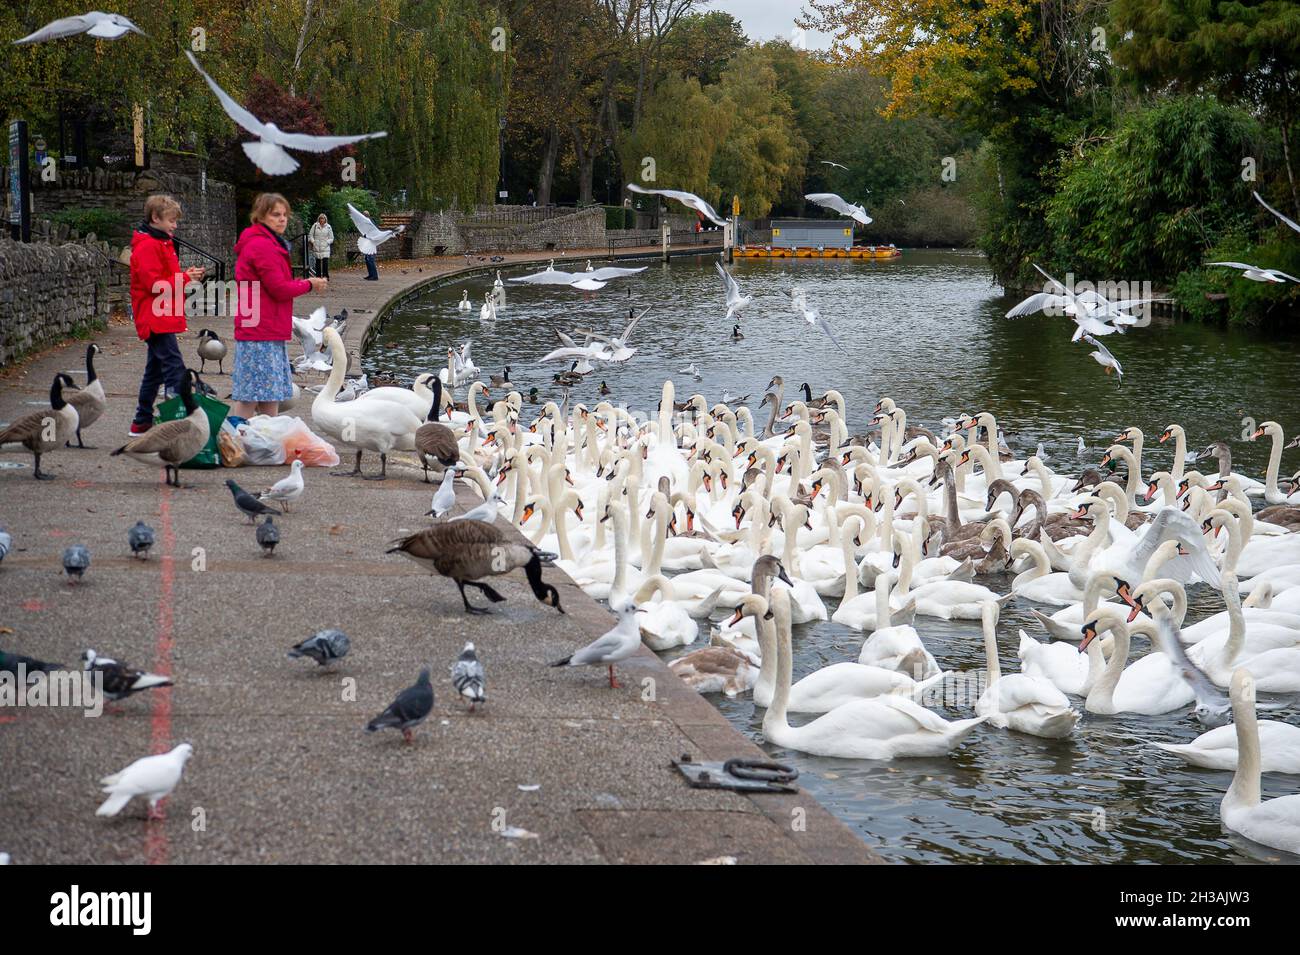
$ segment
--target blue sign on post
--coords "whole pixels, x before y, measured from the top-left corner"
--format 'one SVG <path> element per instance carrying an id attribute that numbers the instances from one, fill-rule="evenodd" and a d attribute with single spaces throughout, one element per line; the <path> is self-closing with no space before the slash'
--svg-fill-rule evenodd
<path id="1" fill-rule="evenodd" d="M 9 182 L 10 204 L 9 221 L 12 237 L 23 242 L 30 242 L 30 212 L 27 125 L 24 120 L 16 120 L 10 123 L 9 136 Z"/>

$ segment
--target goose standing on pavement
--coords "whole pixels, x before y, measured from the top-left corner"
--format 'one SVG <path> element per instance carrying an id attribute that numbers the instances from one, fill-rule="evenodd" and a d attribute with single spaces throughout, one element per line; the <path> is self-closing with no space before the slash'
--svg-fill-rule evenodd
<path id="1" fill-rule="evenodd" d="M 200 375 L 205 371 L 206 361 L 211 360 L 217 361 L 219 365 L 219 374 L 224 374 L 223 361 L 227 354 L 227 346 L 216 333 L 204 327 L 198 334 L 199 343 L 197 347 L 197 353 L 201 360 Z"/>
<path id="2" fill-rule="evenodd" d="M 79 449 L 93 449 L 93 446 L 85 446 L 82 440 L 82 431 L 94 424 L 101 416 L 106 407 L 106 397 L 102 383 L 97 376 L 94 364 L 94 355 L 100 352 L 100 348 L 94 343 L 87 346 L 86 357 L 86 366 L 87 382 L 83 388 L 72 390 L 65 394 L 65 398 L 78 412 L 78 423 L 76 434 Z"/>
<path id="3" fill-rule="evenodd" d="M 179 468 L 205 447 L 210 437 L 210 424 L 206 412 L 193 398 L 193 381 L 198 375 L 191 369 L 181 379 L 179 393 L 187 414 L 185 418 L 156 424 L 148 431 L 112 452 L 112 456 L 125 455 L 143 464 L 164 467 L 167 484 L 180 488 Z"/>
<path id="4" fill-rule="evenodd" d="M 432 383 L 434 399 L 428 413 L 427 421 L 416 430 L 414 438 L 415 450 L 423 468 L 425 483 L 431 483 L 429 476 L 431 459 L 444 469 L 453 468 L 460 461 L 460 448 L 456 435 L 449 427 L 438 420 L 441 412 L 442 382 L 436 377 Z"/>
<path id="5" fill-rule="evenodd" d="M 76 432 L 79 424 L 78 412 L 63 396 L 64 385 L 73 385 L 72 379 L 68 375 L 60 373 L 56 375 L 51 386 L 49 407 L 31 412 L 12 422 L 0 432 L 0 451 L 26 450 L 34 455 L 34 478 L 38 480 L 49 480 L 56 476 L 42 472 L 40 465 L 42 455 L 65 445 Z"/>

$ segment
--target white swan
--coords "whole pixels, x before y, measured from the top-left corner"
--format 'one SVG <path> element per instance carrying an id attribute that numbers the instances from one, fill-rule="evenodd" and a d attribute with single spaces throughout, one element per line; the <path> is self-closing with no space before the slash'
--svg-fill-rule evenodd
<path id="1" fill-rule="evenodd" d="M 472 307 L 468 297 L 468 290 L 463 290 L 461 299 L 457 304 L 457 309 L 463 312 L 467 312 L 471 311 Z"/>
<path id="2" fill-rule="evenodd" d="M 1260 844 L 1294 853 L 1300 853 L 1300 794 L 1289 795 L 1266 801 L 1261 801 L 1260 784 L 1261 765 L 1260 740 L 1255 709 L 1255 685 L 1250 673 L 1243 668 L 1234 673 L 1230 690 L 1239 755 L 1237 768 L 1233 780 L 1220 805 L 1220 818 L 1226 827 Z"/>
<path id="3" fill-rule="evenodd" d="M 996 625 L 1000 614 L 997 602 L 989 601 L 983 607 L 982 624 L 987 670 L 987 686 L 975 705 L 976 714 L 989 717 L 990 725 L 1044 738 L 1062 738 L 1069 735 L 1079 718 L 1079 713 L 1073 709 L 1063 692 L 1048 680 L 1025 673 L 1001 675 L 996 639 Z"/>
<path id="4" fill-rule="evenodd" d="M 1029 637 L 1024 631 L 1020 630 L 1018 651 L 1022 672 L 1028 675 L 1047 680 L 1064 693 L 1076 696 L 1086 696 L 1102 673 L 1105 663 L 1102 640 L 1091 641 L 1086 648 L 1086 656 L 1080 653 L 1075 645 L 1065 642 L 1041 643 Z"/>
<path id="5" fill-rule="evenodd" d="M 1188 706 L 1195 700 L 1193 691 L 1167 656 L 1160 652 L 1149 653 L 1126 668 L 1130 642 L 1130 629 L 1123 616 L 1112 606 L 1104 605 L 1097 608 L 1084 624 L 1085 632 L 1081 649 L 1085 649 L 1102 631 L 1109 630 L 1114 639 L 1114 648 L 1101 675 L 1090 689 L 1085 701 L 1085 709 L 1089 712 L 1105 715 L 1127 712 L 1154 715 Z M 1155 629 L 1148 621 L 1133 629 L 1146 628 L 1152 637 Z M 1159 580 L 1152 585 L 1177 584 L 1169 580 Z M 1166 612 L 1160 602 L 1156 601 L 1157 613 Z"/>
<path id="6" fill-rule="evenodd" d="M 1028 557 L 1034 563 L 1031 567 L 1017 575 L 1012 581 L 1011 590 L 1016 596 L 1033 601 L 1061 606 L 1068 606 L 1083 599 L 1084 594 L 1074 583 L 1068 573 L 1053 572 L 1046 551 L 1038 541 L 1023 538 L 1012 541 L 1010 552 L 1012 558 Z"/>
<path id="7" fill-rule="evenodd" d="M 924 584 L 909 592 L 911 573 L 918 556 L 910 539 L 903 537 L 904 551 L 898 586 L 900 600 L 915 601 L 916 613 L 947 619 L 980 619 L 982 612 L 982 603 L 987 600 L 1005 602 L 1011 598 L 1011 593 L 1002 598 L 985 586 L 962 581 L 940 580 Z"/>
<path id="8" fill-rule="evenodd" d="M 1152 743 L 1155 747 L 1177 756 L 1189 764 L 1209 769 L 1233 771 L 1238 768 L 1238 743 L 1236 726 L 1229 724 L 1207 731 L 1186 744 Z M 1300 774 L 1300 727 L 1276 721 L 1266 720 L 1257 723 L 1260 745 L 1260 771 L 1289 774 Z"/>
<path id="9" fill-rule="evenodd" d="M 776 624 L 778 667 L 775 697 L 764 717 L 762 728 L 764 738 L 775 745 L 815 755 L 835 757 L 886 760 L 898 757 L 943 755 L 957 745 L 987 718 L 981 717 L 950 722 L 903 696 L 891 695 L 849 702 L 799 727 L 790 727 L 787 717 L 792 662 L 791 629 L 788 593 L 778 588 L 773 591 L 771 601 Z"/>
<path id="10" fill-rule="evenodd" d="M 859 654 L 858 663 L 892 669 L 907 673 L 915 680 L 925 680 L 940 672 L 940 667 L 930 651 L 925 648 L 917 631 L 909 623 L 876 628 L 864 642 Z M 877 587 L 875 592 L 877 619 L 888 620 L 892 575 L 882 575 L 877 578 Z M 894 617 L 900 617 L 904 612 L 894 612 Z"/>
<path id="11" fill-rule="evenodd" d="M 637 619 L 643 641 L 651 650 L 660 651 L 694 643 L 699 636 L 699 625 L 682 605 L 671 599 L 672 592 L 666 579 L 657 575 L 643 583 L 633 596 L 633 602 L 638 606 Z M 662 596 L 659 602 L 648 602 L 655 592 Z"/>

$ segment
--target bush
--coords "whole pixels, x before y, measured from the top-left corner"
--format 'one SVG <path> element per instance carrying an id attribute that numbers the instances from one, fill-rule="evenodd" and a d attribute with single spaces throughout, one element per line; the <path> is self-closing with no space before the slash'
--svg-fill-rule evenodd
<path id="1" fill-rule="evenodd" d="M 98 208 L 69 208 L 50 214 L 47 218 L 56 223 L 62 224 L 76 230 L 83 237 L 93 232 L 97 238 L 104 240 L 125 240 L 129 235 L 129 230 L 124 213 L 113 210 Z"/>
<path id="2" fill-rule="evenodd" d="M 1300 286 L 1290 283 L 1256 282 L 1242 278 L 1239 270 L 1226 267 L 1199 267 L 1182 272 L 1173 283 L 1173 292 L 1179 303 L 1194 318 L 1211 321 L 1227 320 L 1230 324 L 1279 326 L 1292 323 L 1300 308 Z M 1287 238 L 1256 244 L 1239 235 L 1234 235 L 1209 250 L 1204 261 L 1234 261 L 1254 264 L 1261 268 L 1274 268 L 1293 275 L 1300 274 L 1300 245 Z"/>
<path id="3" fill-rule="evenodd" d="M 605 226 L 606 230 L 618 230 L 631 229 L 635 227 L 635 210 L 618 206 L 605 206 L 606 217 Z"/>
<path id="4" fill-rule="evenodd" d="M 317 194 L 315 198 L 302 204 L 299 214 L 308 229 L 321 212 L 325 213 L 336 236 L 336 249 L 340 247 L 337 242 L 343 235 L 356 232 L 347 209 L 349 203 L 377 222 L 382 208 L 378 198 L 366 190 L 355 187 L 334 188 L 326 185 Z"/>

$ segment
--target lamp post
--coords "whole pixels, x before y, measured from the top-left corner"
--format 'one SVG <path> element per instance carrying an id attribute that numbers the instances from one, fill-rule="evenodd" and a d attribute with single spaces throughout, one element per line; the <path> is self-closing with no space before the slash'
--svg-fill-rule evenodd
<path id="1" fill-rule="evenodd" d="M 505 197 L 506 189 L 504 174 L 504 131 L 507 125 L 507 119 L 503 116 L 499 118 L 499 173 L 498 202 Z"/>
<path id="2" fill-rule="evenodd" d="M 611 176 L 611 164 L 612 138 L 607 136 L 604 141 L 606 152 L 606 166 L 605 177 L 607 197 L 606 201 L 606 205 L 612 205 Z"/>

